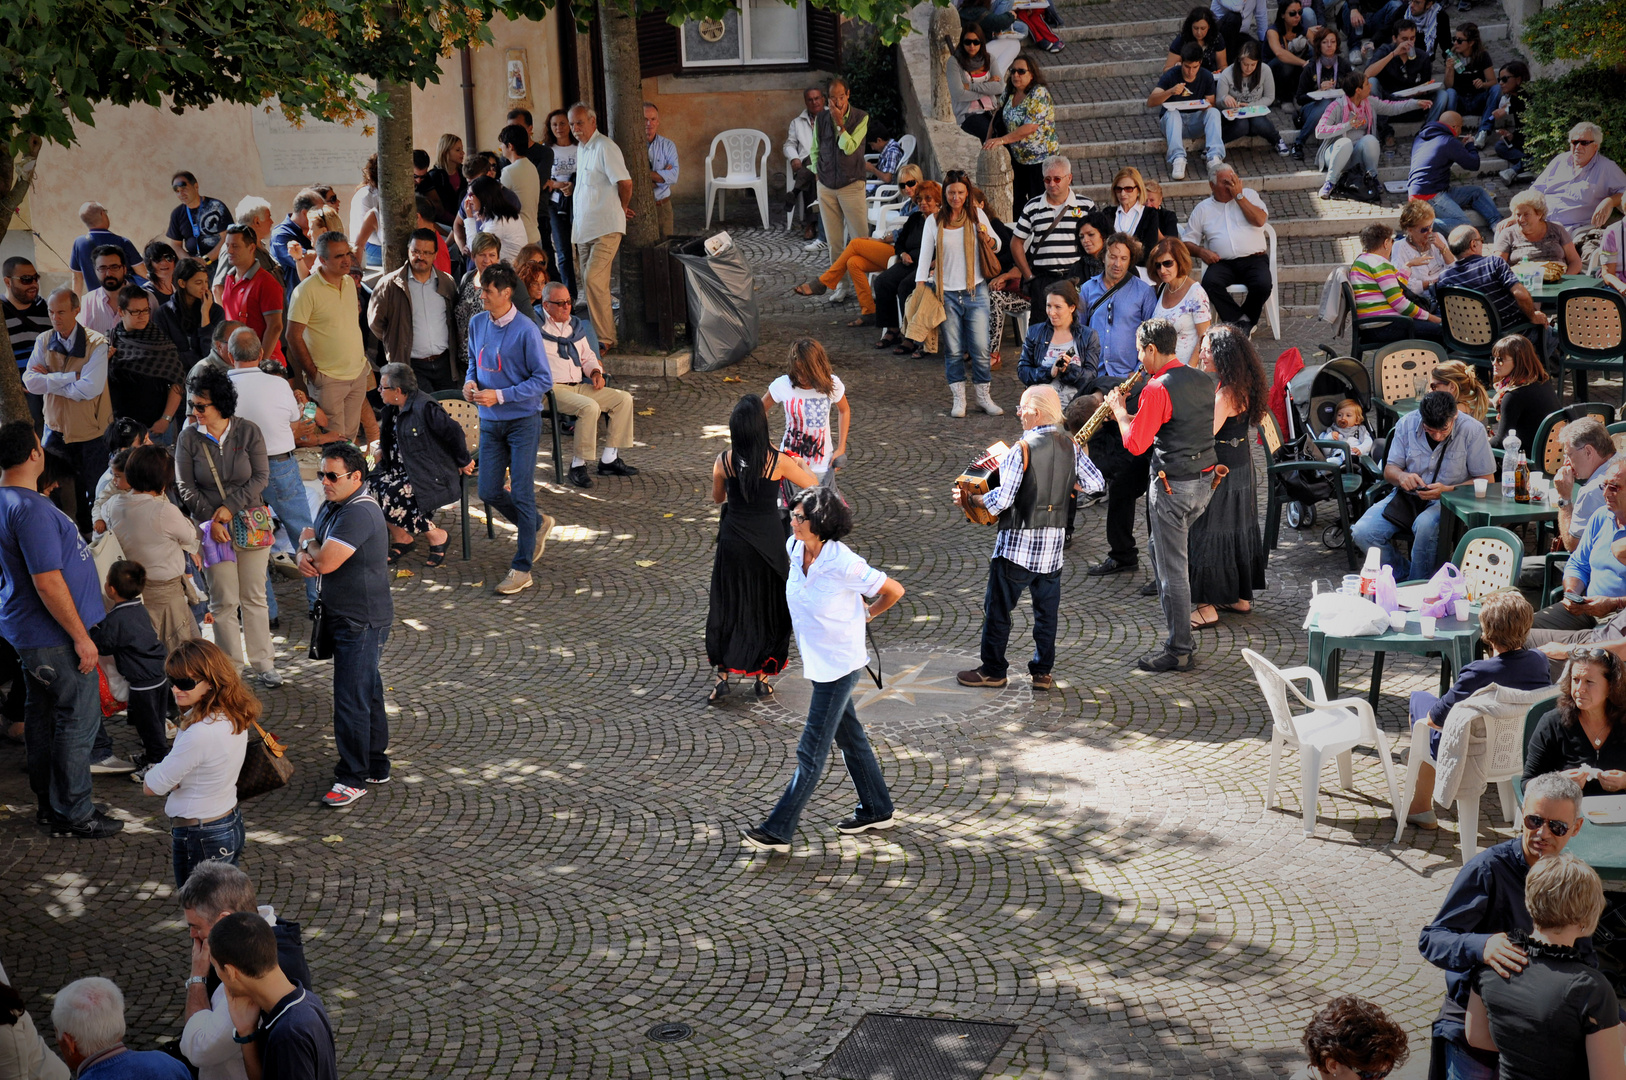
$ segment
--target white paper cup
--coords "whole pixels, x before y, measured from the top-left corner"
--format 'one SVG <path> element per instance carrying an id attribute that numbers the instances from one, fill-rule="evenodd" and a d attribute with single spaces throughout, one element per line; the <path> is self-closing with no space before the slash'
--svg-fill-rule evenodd
<path id="1" fill-rule="evenodd" d="M 1431 616 L 1419 616 L 1418 619 L 1421 635 L 1426 638 L 1431 638 L 1435 637 L 1436 627 L 1436 618 Z"/>
<path id="2" fill-rule="evenodd" d="M 1470 609 L 1470 601 L 1465 598 L 1458 598 L 1453 603 L 1455 620 L 1459 622 L 1466 622 L 1468 618 Z"/>
<path id="3" fill-rule="evenodd" d="M 1473 482 L 1474 490 L 1475 499 L 1485 499 L 1487 496 L 1489 480 L 1483 478 L 1475 478 Z"/>
<path id="4" fill-rule="evenodd" d="M 1541 487 L 1545 479 L 1544 473 L 1540 471 L 1532 470 L 1529 475 L 1530 485 L 1532 491 Z"/>
<path id="5" fill-rule="evenodd" d="M 1404 611 L 1397 611 L 1391 613 L 1389 617 L 1389 625 L 1391 630 L 1398 632 L 1403 631 L 1407 621 L 1407 617 Z"/>

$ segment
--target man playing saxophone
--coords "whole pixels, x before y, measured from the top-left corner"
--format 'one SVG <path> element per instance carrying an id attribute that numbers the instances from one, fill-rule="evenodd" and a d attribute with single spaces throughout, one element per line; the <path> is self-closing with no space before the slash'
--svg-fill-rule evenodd
<path id="1" fill-rule="evenodd" d="M 1010 615 L 1025 590 L 1032 596 L 1034 652 L 1028 664 L 1034 691 L 1052 690 L 1067 501 L 1075 485 L 1087 492 L 1100 492 L 1105 483 L 1084 449 L 1060 431 L 1061 405 L 1057 392 L 1047 384 L 1027 388 L 1016 410 L 1024 435 L 1000 462 L 998 486 L 981 495 L 964 493 L 956 486 L 952 497 L 957 506 L 967 497 L 998 517 L 998 532 L 990 563 L 984 603 L 980 666 L 957 674 L 959 684 L 976 687 L 1004 687 L 1007 683 L 1006 650 L 1011 626 Z"/>

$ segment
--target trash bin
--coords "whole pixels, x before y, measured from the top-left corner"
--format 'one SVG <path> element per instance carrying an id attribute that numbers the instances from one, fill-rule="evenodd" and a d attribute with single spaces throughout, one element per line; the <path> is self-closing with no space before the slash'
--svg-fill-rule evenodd
<path id="1" fill-rule="evenodd" d="M 645 292 L 644 319 L 651 338 L 659 343 L 662 350 L 669 353 L 676 346 L 677 326 L 688 322 L 685 270 L 673 253 L 696 238 L 689 236 L 671 236 L 660 241 L 653 247 L 645 250 L 643 255 Z"/>
<path id="2" fill-rule="evenodd" d="M 739 249 L 731 244 L 716 255 L 707 255 L 704 240 L 696 238 L 672 254 L 685 268 L 693 369 L 701 371 L 715 370 L 741 360 L 755 348 L 759 337 L 759 316 L 754 294 L 754 274 Z"/>

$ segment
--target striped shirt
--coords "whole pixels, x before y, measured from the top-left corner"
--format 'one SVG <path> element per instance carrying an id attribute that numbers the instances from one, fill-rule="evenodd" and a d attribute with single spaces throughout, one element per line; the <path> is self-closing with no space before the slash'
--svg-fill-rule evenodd
<path id="1" fill-rule="evenodd" d="M 1062 528 L 1018 529 L 1000 529 L 997 536 L 992 558 L 1006 558 L 1035 573 L 1045 574 L 1059 570 L 1062 566 L 1066 530 Z M 1010 449 L 1000 463 L 1000 485 L 982 496 L 983 506 L 997 516 L 1014 503 L 1025 472 L 1022 448 L 1019 443 Z M 1105 483 L 1102 475 L 1083 449 L 1075 447 L 1075 476 L 1085 493 L 1104 491 Z M 1037 434 L 1057 430 L 1054 425 L 1042 425 L 1032 430 Z"/>
<path id="2" fill-rule="evenodd" d="M 1444 270 L 1436 281 L 1435 288 L 1448 286 L 1469 289 L 1480 293 L 1488 299 L 1497 313 L 1504 328 L 1516 326 L 1527 321 L 1512 292 L 1518 281 L 1508 263 L 1499 256 L 1470 255 L 1459 258 Z"/>
<path id="3" fill-rule="evenodd" d="M 1399 315 L 1415 317 L 1421 309 L 1404 295 L 1400 278 L 1394 266 L 1387 260 L 1372 253 L 1363 253 L 1354 260 L 1348 274 L 1349 281 L 1354 293 L 1357 318 Z"/>
<path id="4" fill-rule="evenodd" d="M 1082 255 L 1078 233 L 1087 215 L 1095 210 L 1094 203 L 1069 191 L 1067 200 L 1059 206 L 1052 205 L 1043 195 L 1033 197 L 1023 208 L 1012 228 L 1012 237 L 1022 241 L 1028 265 L 1036 272 L 1064 276 L 1075 271 Z M 1051 228 L 1059 213 L 1062 219 Z"/>
<path id="5" fill-rule="evenodd" d="M 27 308 L 19 309 L 14 306 L 9 298 L 0 299 L 0 308 L 3 312 L 6 326 L 14 351 L 14 355 L 19 368 L 26 367 L 33 352 L 35 340 L 40 336 L 49 334 L 52 328 L 49 318 L 46 300 L 39 298 Z"/>

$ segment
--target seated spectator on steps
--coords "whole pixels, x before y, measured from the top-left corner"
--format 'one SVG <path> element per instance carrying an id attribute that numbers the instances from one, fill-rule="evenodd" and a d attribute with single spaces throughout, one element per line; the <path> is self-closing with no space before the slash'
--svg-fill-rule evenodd
<path id="1" fill-rule="evenodd" d="M 1626 190 L 1626 173 L 1619 164 L 1601 154 L 1603 131 L 1597 124 L 1584 121 L 1571 128 L 1568 134 L 1568 151 L 1553 158 L 1530 188 L 1545 195 L 1548 219 L 1568 231 L 1583 256 L 1589 256 L 1614 212 L 1621 209 Z"/>
<path id="2" fill-rule="evenodd" d="M 83 978 L 68 984 L 57 993 L 50 1013 L 62 1059 L 78 1080 L 190 1080 L 191 1075 L 184 1063 L 162 1051 L 135 1051 L 124 1047 L 126 1029 L 124 996 L 113 982 L 104 978 Z"/>
<path id="3" fill-rule="evenodd" d="M 1238 50 L 1235 62 L 1221 71 L 1217 81 L 1216 96 L 1218 105 L 1228 110 L 1250 107 L 1270 108 L 1276 100 L 1277 90 L 1273 70 L 1260 62 L 1260 48 L 1258 42 L 1244 41 Z M 1267 114 L 1235 119 L 1222 118 L 1222 135 L 1227 143 L 1248 136 L 1257 136 L 1284 157 L 1292 153 L 1291 148 L 1277 130 L 1271 117 Z"/>
<path id="4" fill-rule="evenodd" d="M 1362 252 L 1352 263 L 1348 275 L 1356 303 L 1355 320 L 1398 316 L 1411 322 L 1393 322 L 1361 332 L 1363 343 L 1385 343 L 1413 338 L 1442 341 L 1443 337 L 1439 317 L 1429 313 L 1405 295 L 1399 275 L 1390 260 L 1394 245 L 1393 231 L 1387 224 L 1375 223 L 1363 228 L 1360 235 Z"/>
<path id="5" fill-rule="evenodd" d="M 1191 8 L 1185 19 L 1180 32 L 1170 43 L 1164 70 L 1179 66 L 1185 45 L 1194 43 L 1202 47 L 1201 66 L 1217 75 L 1227 65 L 1227 46 L 1216 25 L 1215 18 L 1208 9 L 1200 6 Z"/>
<path id="6" fill-rule="evenodd" d="M 1287 102 L 1296 90 L 1302 70 L 1308 63 L 1313 52 L 1308 33 L 1314 26 L 1305 16 L 1314 14 L 1305 0 L 1278 0 L 1277 16 L 1266 36 L 1264 55 L 1274 77 L 1277 95 L 1275 103 Z"/>
<path id="7" fill-rule="evenodd" d="M 1471 21 L 1460 24 L 1451 34 L 1449 50 L 1443 49 L 1442 79 L 1446 88 L 1441 91 L 1447 111 L 1456 111 L 1472 123 L 1477 130 L 1487 130 L 1481 119 L 1491 111 L 1491 105 L 1500 93 L 1493 60 L 1483 44 L 1477 24 Z"/>
<path id="8" fill-rule="evenodd" d="M 1326 179 L 1320 191 L 1320 198 L 1329 199 L 1346 169 L 1356 160 L 1369 173 L 1376 173 L 1381 150 L 1378 116 L 1413 111 L 1420 106 L 1415 101 L 1386 101 L 1373 96 L 1374 82 L 1353 71 L 1344 77 L 1340 85 L 1345 97 L 1334 100 L 1317 125 L 1316 132 L 1323 142 L 1316 164 L 1326 172 Z"/>
<path id="9" fill-rule="evenodd" d="M 1219 33 L 1229 54 L 1234 57 L 1241 42 L 1249 39 L 1263 41 L 1267 35 L 1271 18 L 1268 0 L 1211 0 L 1209 10 L 1212 16 L 1218 21 Z M 1221 60 L 1219 65 L 1223 68 L 1225 61 Z"/>
<path id="10" fill-rule="evenodd" d="M 1445 111 L 1436 120 L 1425 123 L 1414 140 L 1407 189 L 1409 197 L 1429 202 L 1442 229 L 1447 232 L 1460 224 L 1472 224 L 1465 211 L 1474 210 L 1490 225 L 1500 217 L 1495 203 L 1484 189 L 1476 185 L 1451 185 L 1451 171 L 1453 164 L 1476 174 L 1480 167 L 1480 153 L 1472 144 L 1462 138 L 1462 118 L 1457 112 Z"/>
<path id="11" fill-rule="evenodd" d="M 1495 591 L 1483 601 L 1480 614 L 1481 637 L 1492 655 L 1462 668 L 1452 686 L 1442 698 L 1425 691 L 1413 691 L 1409 701 L 1413 752 L 1420 750 L 1420 738 L 1426 733 L 1429 757 L 1422 762 L 1407 819 L 1409 824 L 1426 829 L 1438 828 L 1432 801 L 1435 770 L 1432 762 L 1436 758 L 1447 715 L 1455 704 L 1485 686 L 1494 685 L 1519 690 L 1536 690 L 1552 684 L 1546 654 L 1525 645 L 1533 615 L 1529 602 L 1515 590 Z"/>
<path id="12" fill-rule="evenodd" d="M 1432 58 L 1420 39 L 1418 25 L 1410 19 L 1402 19 L 1394 25 L 1394 41 L 1379 48 L 1364 72 L 1375 98 L 1408 104 L 1428 110 L 1426 121 L 1436 120 L 1445 109 L 1445 97 L 1437 93 L 1432 97 L 1400 98 L 1400 93 L 1423 85 L 1433 80 Z M 1393 142 L 1393 133 L 1385 129 L 1384 142 L 1390 146 Z"/>
<path id="13" fill-rule="evenodd" d="M 1182 104 L 1202 103 L 1207 106 L 1190 109 L 1164 109 L 1161 119 L 1166 141 L 1166 159 L 1171 167 L 1171 179 L 1178 180 L 1185 178 L 1187 154 L 1184 143 L 1186 137 L 1202 136 L 1204 153 L 1210 169 L 1225 157 L 1220 111 L 1215 107 L 1217 85 L 1215 76 L 1202 65 L 1202 46 L 1189 42 L 1183 50 L 1180 64 L 1163 72 L 1146 101 L 1147 108 L 1161 108 L 1165 103 Z"/>
<path id="14" fill-rule="evenodd" d="M 1554 709 L 1544 714 L 1531 734 L 1525 753 L 1524 777 L 1527 784 L 1543 774 L 1559 774 L 1579 785 L 1586 796 L 1614 795 L 1626 790 L 1626 664 L 1610 646 L 1618 647 L 1618 642 L 1599 645 L 1570 647 L 1568 664 L 1558 680 L 1560 692 Z"/>
<path id="15" fill-rule="evenodd" d="M 1566 274 L 1581 274 L 1582 261 L 1573 239 L 1563 226 L 1547 219 L 1547 202 L 1545 196 L 1532 188 L 1514 195 L 1510 203 L 1511 221 L 1502 224 L 1496 230 L 1492 251 L 1513 266 L 1527 260 L 1542 263 L 1553 261 L 1564 265 Z"/>
<path id="16" fill-rule="evenodd" d="M 1291 1080 L 1348 1080 L 1365 1076 L 1378 1077 L 1387 1075 L 1408 1059 L 1408 1038 L 1403 1027 L 1389 1018 L 1379 1006 L 1354 996 L 1342 996 L 1332 1000 L 1312 1017 L 1302 1033 L 1302 1045 L 1311 1062 Z"/>
<path id="17" fill-rule="evenodd" d="M 1334 101 L 1345 77 L 1352 73 L 1352 68 L 1342 55 L 1338 30 L 1328 27 L 1316 27 L 1307 34 L 1312 46 L 1311 57 L 1299 72 L 1294 100 L 1299 110 L 1299 130 L 1292 148 L 1295 158 L 1304 161 L 1304 151 L 1324 114 Z M 1311 94 L 1331 95 L 1312 99 Z"/>
<path id="18" fill-rule="evenodd" d="M 986 37 L 979 26 L 968 24 L 962 28 L 959 46 L 948 58 L 947 68 L 951 105 L 957 125 L 983 142 L 989 137 L 990 125 L 997 111 L 998 99 L 1004 90 L 1004 71 L 986 51 Z"/>
<path id="19" fill-rule="evenodd" d="M 1457 261 L 1444 270 L 1436 281 L 1435 292 L 1444 287 L 1465 288 L 1482 294 L 1496 311 L 1503 328 L 1507 329 L 1528 322 L 1535 328 L 1529 333 L 1538 349 L 1544 349 L 1545 329 L 1549 323 L 1548 317 L 1538 309 L 1527 289 L 1519 283 L 1507 260 L 1485 254 L 1480 231 L 1472 225 L 1462 225 L 1451 231 L 1448 244 Z"/>
<path id="20" fill-rule="evenodd" d="M 1605 504 L 1593 513 L 1564 568 L 1564 591 L 1567 599 L 1543 609 L 1535 615 L 1534 628 L 1544 630 L 1589 630 L 1601 619 L 1626 608 L 1626 568 L 1615 551 L 1617 540 L 1626 539 L 1626 464 L 1616 463 L 1607 468 L 1600 485 Z"/>

